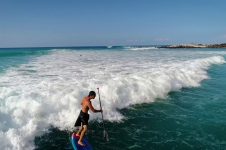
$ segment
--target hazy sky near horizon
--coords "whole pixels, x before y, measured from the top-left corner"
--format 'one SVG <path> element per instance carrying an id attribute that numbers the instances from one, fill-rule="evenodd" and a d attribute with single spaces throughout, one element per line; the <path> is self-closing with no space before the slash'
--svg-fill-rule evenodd
<path id="1" fill-rule="evenodd" d="M 226 0 L 16 0 L 0 0 L 0 47 L 13 47 L 46 46 L 75 46 L 106 45 L 140 45 L 188 43 L 221 43 L 226 42 Z"/>

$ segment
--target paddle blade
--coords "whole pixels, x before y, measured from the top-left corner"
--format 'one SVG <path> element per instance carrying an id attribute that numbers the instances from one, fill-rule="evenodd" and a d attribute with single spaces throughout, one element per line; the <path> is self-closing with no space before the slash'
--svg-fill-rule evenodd
<path id="1" fill-rule="evenodd" d="M 103 132 L 103 136 L 106 141 L 108 142 L 109 141 L 109 137 L 107 131 L 105 129 Z"/>

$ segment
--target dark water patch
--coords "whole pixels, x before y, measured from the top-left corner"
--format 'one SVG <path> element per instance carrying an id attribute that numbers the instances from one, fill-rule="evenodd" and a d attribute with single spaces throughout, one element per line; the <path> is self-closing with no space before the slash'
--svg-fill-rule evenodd
<path id="1" fill-rule="evenodd" d="M 73 150 L 73 149 L 70 144 L 70 133 L 66 131 L 62 131 L 56 128 L 52 127 L 51 127 L 47 133 L 41 136 L 35 138 L 34 142 L 36 146 L 35 150 L 67 150 Z"/>

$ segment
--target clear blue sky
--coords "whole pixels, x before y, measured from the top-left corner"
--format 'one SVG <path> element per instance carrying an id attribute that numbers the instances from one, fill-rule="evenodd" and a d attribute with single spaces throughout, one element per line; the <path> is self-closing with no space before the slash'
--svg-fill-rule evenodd
<path id="1" fill-rule="evenodd" d="M 126 45 L 159 44 L 194 43 L 221 43 L 226 42 L 226 0 L 0 0 L 0 47 L 53 46 L 110 45 Z"/>

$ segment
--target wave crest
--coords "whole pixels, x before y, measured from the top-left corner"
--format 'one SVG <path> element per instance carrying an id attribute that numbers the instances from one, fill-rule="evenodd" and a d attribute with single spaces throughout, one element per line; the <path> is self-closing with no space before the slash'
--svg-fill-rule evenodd
<path id="1" fill-rule="evenodd" d="M 127 50 L 137 51 L 148 50 L 155 50 L 160 48 L 152 46 L 150 47 L 123 47 Z"/>

